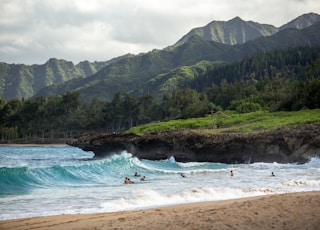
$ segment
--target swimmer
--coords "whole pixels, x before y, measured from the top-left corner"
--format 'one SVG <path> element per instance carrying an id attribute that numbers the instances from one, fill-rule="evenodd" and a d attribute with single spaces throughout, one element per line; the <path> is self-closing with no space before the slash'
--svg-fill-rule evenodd
<path id="1" fill-rule="evenodd" d="M 182 172 L 181 175 L 180 173 L 181 177 L 185 177 L 185 176 Z"/>
<path id="2" fill-rule="evenodd" d="M 139 180 L 144 181 L 146 180 L 146 177 L 144 176 Z"/>
<path id="3" fill-rule="evenodd" d="M 234 176 L 234 174 L 232 170 L 230 172 L 230 176 Z"/>
<path id="4" fill-rule="evenodd" d="M 273 176 L 274 178 L 275 175 L 273 171 L 271 174 L 271 176 Z"/>
<path id="5" fill-rule="evenodd" d="M 136 177 L 140 177 L 142 175 L 139 175 L 136 171 L 134 175 Z"/>
<path id="6" fill-rule="evenodd" d="M 130 179 L 127 177 L 125 177 L 124 184 L 129 184 L 130 183 Z"/>

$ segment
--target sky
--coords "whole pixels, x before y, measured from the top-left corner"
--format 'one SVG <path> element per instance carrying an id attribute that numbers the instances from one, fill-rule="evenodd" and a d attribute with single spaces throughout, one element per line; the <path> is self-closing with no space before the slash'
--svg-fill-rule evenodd
<path id="1" fill-rule="evenodd" d="M 159 1 L 151 0 L 0 0 L 0 62 L 20 64 L 43 64 L 50 58 L 56 58 L 71 61 L 75 64 L 85 60 L 92 61 L 106 61 L 116 57 L 130 53 L 135 54 L 144 53 L 156 49 L 162 49 L 175 43 L 184 35 L 188 33 L 192 28 L 205 26 L 212 21 L 226 21 L 238 16 L 244 20 L 273 25 L 278 27 L 290 21 L 303 14 L 312 12 L 320 15 L 320 0 L 314 0 L 185 0 L 163 0 Z"/>

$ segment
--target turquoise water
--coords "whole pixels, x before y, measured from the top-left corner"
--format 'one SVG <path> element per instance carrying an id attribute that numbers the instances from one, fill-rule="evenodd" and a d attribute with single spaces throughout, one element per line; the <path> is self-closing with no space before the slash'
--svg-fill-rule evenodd
<path id="1" fill-rule="evenodd" d="M 300 165 L 295 164 L 261 163 L 230 165 L 218 163 L 200 163 L 196 162 L 186 163 L 175 162 L 174 156 L 160 161 L 140 160 L 125 151 L 120 155 L 116 155 L 101 159 L 95 159 L 93 153 L 83 151 L 77 148 L 66 146 L 61 147 L 44 146 L 40 147 L 0 147 L 0 220 L 26 217 L 64 214 L 110 212 L 115 211 L 140 209 L 192 202 L 238 198 L 243 197 L 300 191 L 320 191 L 320 159 L 312 158 L 308 163 Z M 147 177 L 147 181 L 140 181 L 140 177 L 133 177 L 135 172 Z M 124 185 L 124 177 L 130 177 L 134 184 Z M 230 177 L 230 170 L 234 170 L 234 176 Z M 275 173 L 276 177 L 271 177 L 271 172 Z"/>

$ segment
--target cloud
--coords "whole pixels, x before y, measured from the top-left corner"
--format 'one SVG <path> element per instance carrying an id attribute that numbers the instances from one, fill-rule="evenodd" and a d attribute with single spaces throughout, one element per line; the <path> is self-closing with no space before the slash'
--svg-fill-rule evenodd
<path id="1" fill-rule="evenodd" d="M 140 0 L 119 0 L 115 1 L 107 0 L 27 0 L 1 0 L 0 7 L 0 62 L 33 64 L 38 63 L 43 63 L 52 57 L 70 60 L 76 63 L 85 60 L 106 60 L 128 53 L 137 53 L 150 51 L 155 48 L 160 49 L 173 44 L 193 28 L 205 25 L 214 20 L 227 20 L 239 16 L 243 19 L 280 26 L 302 14 L 311 12 L 320 13 L 320 0 L 290 0 L 286 1 L 278 0 L 263 1 L 259 0 L 227 0 L 223 1 L 213 0 L 164 0 L 160 1 Z"/>

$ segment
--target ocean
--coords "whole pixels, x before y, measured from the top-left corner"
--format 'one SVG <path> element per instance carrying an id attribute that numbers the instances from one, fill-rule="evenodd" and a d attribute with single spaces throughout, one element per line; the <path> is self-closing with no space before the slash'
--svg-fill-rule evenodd
<path id="1" fill-rule="evenodd" d="M 93 152 L 85 152 L 78 148 L 67 146 L 32 146 L 26 147 L 0 146 L 0 220 L 13 219 L 29 217 L 68 214 L 110 212 L 128 210 L 138 210 L 186 203 L 229 199 L 282 193 L 320 190 L 320 158 L 310 158 L 310 162 L 303 164 L 258 163 L 248 164 L 226 164 L 220 163 L 198 162 L 182 163 L 175 160 L 174 156 L 160 161 L 138 159 L 127 152 L 103 158 L 95 158 Z M 130 184 L 124 184 L 125 177 L 129 177 L 134 183 Z M 141 177 L 133 176 L 136 171 Z M 235 172 L 233 176 L 229 175 L 231 170 Z M 142 176 L 146 177 L 145 181 L 140 180 Z M 276 176 L 271 176 L 272 171 Z"/>

